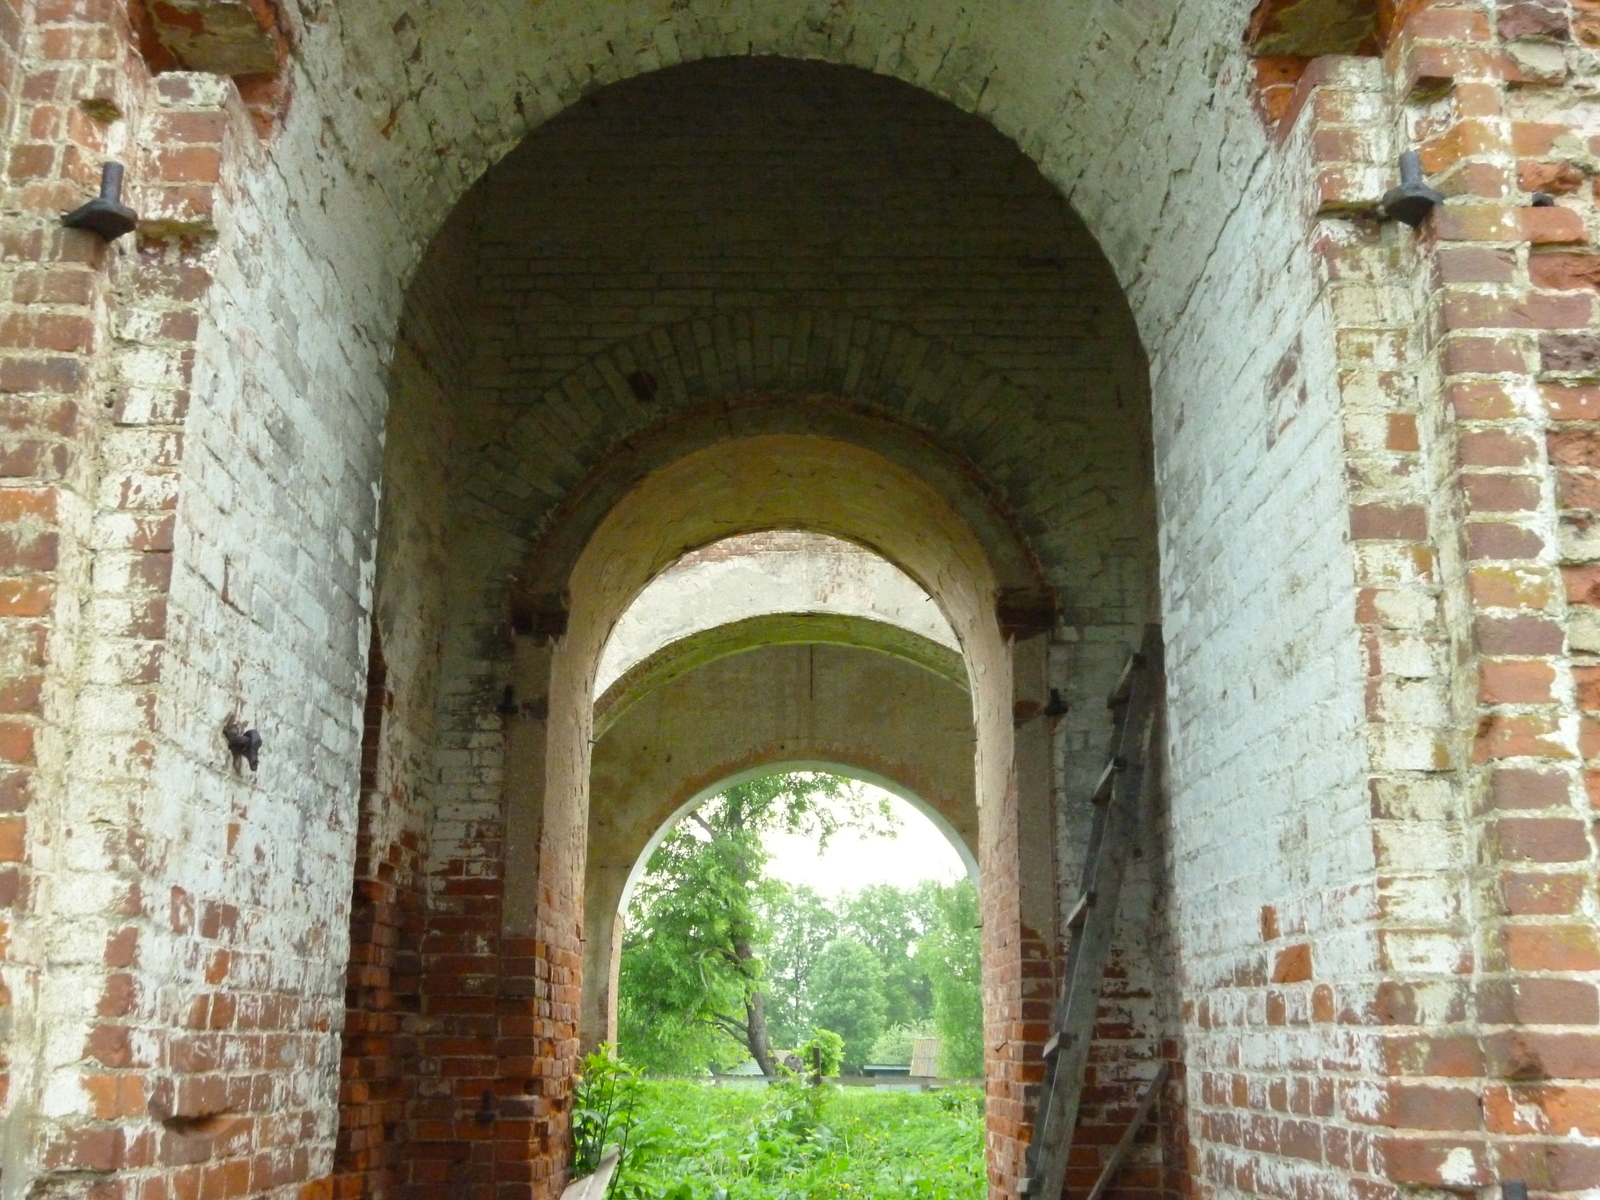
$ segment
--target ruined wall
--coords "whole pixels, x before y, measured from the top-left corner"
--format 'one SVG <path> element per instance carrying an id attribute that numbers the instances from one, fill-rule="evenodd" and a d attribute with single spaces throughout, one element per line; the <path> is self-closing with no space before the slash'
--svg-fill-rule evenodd
<path id="1" fill-rule="evenodd" d="M 392 368 L 392 387 L 401 398 L 385 433 L 385 477 L 390 481 L 381 502 L 378 560 L 392 567 L 375 578 L 373 627 L 362 744 L 361 789 L 351 914 L 351 942 L 341 1049 L 339 1132 L 334 1165 L 336 1195 L 393 1196 L 410 1177 L 403 1153 L 409 1122 L 430 1099 L 418 1094 L 420 1053 L 428 1045 L 422 1020 L 427 841 L 430 829 L 439 638 L 450 583 L 446 550 L 455 420 L 449 400 L 468 339 L 450 303 L 464 249 L 459 233 L 447 229 L 430 251 L 439 268 L 428 276 L 444 293 L 446 303 L 422 306 L 403 329 Z"/>
<path id="2" fill-rule="evenodd" d="M 333 1058 L 355 837 L 367 595 L 389 354 L 406 285 L 427 241 L 473 179 L 540 122 L 606 83 L 690 58 L 771 53 L 826 59 L 892 75 L 994 121 L 1072 201 L 1125 290 L 1151 363 L 1172 684 L 1171 924 L 1178 946 L 1195 1176 L 1219 1193 L 1473 1188 L 1518 1171 L 1547 1190 L 1580 1191 L 1594 1182 L 1592 809 L 1585 785 L 1592 555 L 1586 545 L 1591 317 L 1590 12 L 1564 4 L 1412 3 L 1392 11 L 1385 57 L 1309 63 L 1269 129 L 1252 112 L 1244 5 L 1076 0 L 1027 9 L 947 3 L 548 3 L 531 28 L 521 8 L 460 0 L 414 12 L 374 0 L 284 13 L 292 103 L 272 121 L 226 78 L 180 71 L 149 80 L 120 6 L 24 4 L 8 112 L 3 273 L 8 677 L 3 888 L 7 927 L 0 964 L 12 1002 L 4 1189 L 168 1180 L 230 1194 L 289 1192 L 332 1169 Z M 459 605 L 437 777 L 450 779 L 447 835 L 483 860 L 496 836 L 500 607 Z M 769 379 L 760 347 L 832 390 L 900 317 L 865 318 L 810 371 L 795 354 L 799 316 L 765 326 L 681 326 L 693 347 L 650 351 L 676 364 L 730 362 L 741 389 Z M 144 231 L 108 252 L 56 227 L 109 152 L 126 153 Z M 1369 219 L 1398 149 L 1417 140 L 1452 199 L 1417 239 Z M 643 350 L 609 353 L 527 441 L 567 455 L 607 395 L 626 408 Z M 475 562 L 488 575 L 525 553 L 535 505 L 505 500 L 582 477 L 581 455 L 539 483 L 516 468 L 522 443 L 477 436 L 511 484 L 474 495 L 503 518 L 505 556 Z M 1075 477 L 1055 461 L 1007 475 L 1003 490 L 1036 505 L 1041 546 L 1070 524 L 1052 498 Z M 981 372 L 951 367 L 959 394 L 1037 416 L 1045 408 L 993 357 Z M 1055 678 L 1094 697 L 1118 634 L 1088 629 Z M 218 731 L 235 706 L 268 736 L 261 775 L 234 775 Z M 464 856 L 438 861 L 437 894 L 492 891 Z M 935 385 L 897 360 L 879 392 Z M 1094 723 L 1080 706 L 1070 733 L 1094 760 Z"/>
<path id="3" fill-rule="evenodd" d="M 199 367 L 222 357 L 219 311 L 237 310 L 242 279 L 217 252 L 223 198 L 258 145 L 258 129 L 230 81 L 177 72 L 152 81 L 118 6 L 25 6 L 8 143 L 5 353 L 7 513 L 14 513 L 6 640 L 9 707 L 8 861 L 22 863 L 4 902 L 20 909 L 2 958 L 15 1008 L 7 1054 L 15 1068 L 5 1102 L 4 1189 L 19 1195 L 40 1175 L 88 1178 L 115 1172 L 121 1194 L 132 1194 L 145 1174 L 205 1186 L 276 1187 L 307 1174 L 306 1140 L 327 1129 L 329 1054 L 345 922 L 295 898 L 295 874 L 341 870 L 338 788 L 353 741 L 316 720 L 319 676 L 344 695 L 357 665 L 353 607 L 331 639 L 312 637 L 260 579 L 301 567 L 337 587 L 337 542 L 299 547 L 257 525 L 251 559 L 216 542 L 242 505 L 247 526 L 272 508 L 279 485 L 310 499 L 298 465 L 272 459 L 264 429 L 293 438 L 279 404 L 256 405 L 244 445 L 214 422 L 216 390 L 238 386 L 238 374 Z M 310 730 L 276 743 L 291 786 L 268 797 L 232 765 L 220 731 L 228 712 L 262 721 L 247 681 L 273 672 L 229 638 L 240 622 L 254 623 L 289 668 L 315 644 L 318 669 L 274 690 L 295 705 L 290 727 Z M 96 186 L 102 159 L 127 161 L 143 233 L 110 248 L 57 222 Z M 306 512 L 289 503 L 277 509 L 290 526 Z M 176 517 L 184 470 L 187 509 Z"/>
<path id="4" fill-rule="evenodd" d="M 498 168 L 468 202 L 483 255 L 471 303 L 478 339 L 463 442 L 485 446 L 467 485 L 456 571 L 489 581 L 449 634 L 447 753 L 484 764 L 439 792 L 455 818 L 434 842 L 435 867 L 470 878 L 499 841 L 492 709 L 508 683 L 499 579 L 533 552 L 533 535 L 560 531 L 556 501 L 602 467 L 621 480 L 695 446 L 677 432 L 701 421 L 710 437 L 734 431 L 720 410 L 729 400 L 750 406 L 750 433 L 766 422 L 859 438 L 854 426 L 796 409 L 784 395 L 821 392 L 890 419 L 873 437 L 918 471 L 944 471 L 970 489 L 972 462 L 1033 539 L 1020 559 L 1039 559 L 1079 625 L 1138 618 L 1149 610 L 1152 573 L 1138 350 L 1117 292 L 1084 231 L 1028 164 L 986 128 L 872 76 L 767 60 L 688 67 L 594 99 L 549 126 Z M 1053 896 L 1041 895 L 993 920 L 1027 925 L 1010 952 L 1050 957 Z M 1027 1043 L 999 1036 L 1016 1061 L 1003 1085 L 1015 1096 L 1004 1128 L 1012 1143 L 1023 1128 Z M 1048 1007 L 1049 980 L 1023 979 L 1020 966 L 1000 987 L 1035 991 L 1028 1004 Z M 959 454 L 942 466 L 922 438 L 936 438 Z M 1021 869 L 995 868 L 1002 893 Z M 482 1088 L 461 1088 L 463 1118 Z M 1023 1021 L 1020 1001 L 1002 1020 Z"/>

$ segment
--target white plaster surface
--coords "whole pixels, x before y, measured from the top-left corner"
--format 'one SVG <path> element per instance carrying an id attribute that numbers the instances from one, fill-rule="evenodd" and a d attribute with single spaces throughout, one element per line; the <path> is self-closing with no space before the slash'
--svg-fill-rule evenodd
<path id="1" fill-rule="evenodd" d="M 782 613 L 828 613 L 867 618 L 891 624 L 954 650 L 960 650 L 953 631 L 933 600 L 909 576 L 871 551 L 825 535 L 795 531 L 734 537 L 688 555 L 653 579 L 616 624 L 599 663 L 595 691 L 600 696 L 628 669 L 669 644 L 703 631 L 758 615 Z"/>

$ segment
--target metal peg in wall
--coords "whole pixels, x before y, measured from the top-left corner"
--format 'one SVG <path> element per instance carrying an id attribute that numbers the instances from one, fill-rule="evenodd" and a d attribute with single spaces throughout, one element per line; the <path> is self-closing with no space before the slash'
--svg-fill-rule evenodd
<path id="1" fill-rule="evenodd" d="M 108 161 L 103 165 L 99 196 L 63 217 L 62 222 L 66 227 L 87 229 L 109 243 L 136 228 L 138 217 L 133 210 L 120 202 L 124 168 L 120 162 Z"/>

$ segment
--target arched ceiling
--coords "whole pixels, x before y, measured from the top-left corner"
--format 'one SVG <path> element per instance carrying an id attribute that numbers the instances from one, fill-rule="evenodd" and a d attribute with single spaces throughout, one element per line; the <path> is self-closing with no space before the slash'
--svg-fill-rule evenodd
<path id="1" fill-rule="evenodd" d="M 1005 589 L 1051 586 L 1077 622 L 1140 620 L 1150 611 L 1154 550 L 1146 370 L 1136 331 L 1114 275 L 1081 221 L 1026 157 L 990 125 L 921 90 L 863 71 L 766 57 L 685 64 L 599 90 L 540 127 L 467 196 L 448 231 L 451 249 L 418 278 L 409 325 L 436 326 L 444 309 L 470 347 L 460 350 L 455 402 L 460 434 L 458 508 L 465 573 L 499 580 L 533 559 L 525 593 L 559 595 L 565 567 L 611 502 L 651 469 L 722 436 L 767 431 L 825 432 L 874 446 L 952 495 L 971 493 L 962 510 L 982 533 Z"/>
<path id="2" fill-rule="evenodd" d="M 959 661 L 958 640 L 932 598 L 898 568 L 861 547 L 840 540 L 796 531 L 776 531 L 728 539 L 687 555 L 655 577 L 621 617 L 608 640 L 598 668 L 595 691 L 602 696 L 622 674 L 674 643 L 753 617 L 832 614 L 883 623 L 948 648 Z"/>
<path id="3" fill-rule="evenodd" d="M 887 623 L 850 614 L 813 612 L 809 613 L 768 613 L 704 630 L 673 642 L 638 662 L 611 683 L 595 702 L 594 736 L 601 737 L 634 703 L 675 679 L 708 663 L 765 647 L 791 645 L 837 645 L 877 651 L 921 667 L 963 693 L 967 687 L 967 673 L 959 651 Z"/>
<path id="4" fill-rule="evenodd" d="M 600 87 L 676 64 L 714 57 L 772 55 L 854 66 L 900 80 L 990 121 L 1025 152 L 1081 213 L 1114 264 L 1153 344 L 1180 315 L 1264 153 L 1266 144 L 1248 109 L 1242 35 L 1251 5 L 1238 0 L 1071 0 L 978 4 L 954 0 L 465 0 L 363 0 L 353 3 L 304 0 L 296 7 L 303 91 L 319 92 L 328 102 L 303 108 L 290 135 L 343 146 L 367 168 L 358 182 L 372 220 L 408 232 L 390 256 L 402 279 L 464 191 L 532 130 Z"/>

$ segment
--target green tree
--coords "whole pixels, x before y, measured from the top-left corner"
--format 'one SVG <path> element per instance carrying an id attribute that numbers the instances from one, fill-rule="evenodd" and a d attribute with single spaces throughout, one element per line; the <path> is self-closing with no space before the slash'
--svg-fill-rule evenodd
<path id="1" fill-rule="evenodd" d="M 920 1038 L 937 1037 L 937 1031 L 931 1021 L 914 1026 L 890 1025 L 874 1042 L 869 1058 L 870 1062 L 889 1065 L 908 1065 L 912 1062 L 913 1043 Z"/>
<path id="2" fill-rule="evenodd" d="M 868 886 L 845 901 L 844 924 L 846 931 L 873 951 L 883 968 L 887 1025 L 913 1025 L 930 1018 L 932 1009 L 932 991 L 925 965 L 915 956 L 916 945 L 936 920 L 935 901 L 941 886 L 931 880 L 908 890 L 885 884 Z"/>
<path id="3" fill-rule="evenodd" d="M 811 980 L 811 1009 L 816 1025 L 839 1033 L 845 1040 L 844 1061 L 847 1070 L 858 1070 L 866 1060 L 875 1041 L 884 1030 L 887 1007 L 884 995 L 884 974 L 878 958 L 864 943 L 852 938 L 840 938 L 829 944 L 817 961 Z"/>
<path id="4" fill-rule="evenodd" d="M 810 985 L 814 968 L 823 951 L 839 934 L 840 920 L 833 908 L 812 888 L 804 886 L 782 887 L 770 895 L 764 915 L 772 934 L 767 957 L 767 985 L 771 999 L 769 1017 L 774 1045 L 795 1047 L 808 1037 L 813 1023 L 810 1006 Z"/>
<path id="5" fill-rule="evenodd" d="M 935 922 L 918 946 L 918 957 L 928 972 L 933 994 L 933 1021 L 941 1042 L 941 1073 L 950 1076 L 975 1076 L 983 1072 L 983 1038 L 977 891 L 970 882 L 965 880 L 940 889 L 935 899 Z"/>
<path id="6" fill-rule="evenodd" d="M 651 1070 L 680 1070 L 680 1031 L 719 1032 L 744 1047 L 765 1074 L 776 1073 L 768 1022 L 764 960 L 771 930 L 763 914 L 771 909 L 781 885 L 764 877 L 767 858 L 762 836 L 775 831 L 806 834 L 822 844 L 844 824 L 878 828 L 893 827 L 886 801 L 871 801 L 837 777 L 806 773 L 775 774 L 732 787 L 688 815 L 651 856 L 628 916 L 622 956 L 621 989 L 627 1021 L 618 1031 L 625 1056 Z M 715 1041 L 682 1039 L 696 1054 Z"/>

